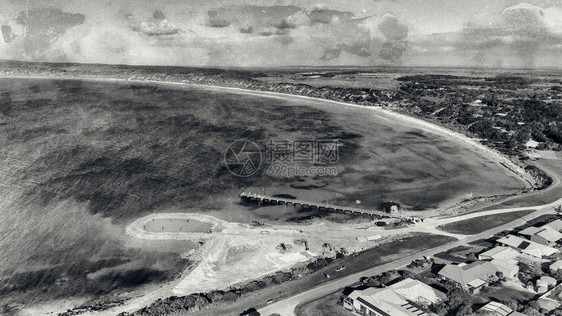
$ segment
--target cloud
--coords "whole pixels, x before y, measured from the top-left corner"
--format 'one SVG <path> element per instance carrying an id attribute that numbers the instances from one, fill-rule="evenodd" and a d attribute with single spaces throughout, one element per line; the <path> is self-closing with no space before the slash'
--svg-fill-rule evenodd
<path id="1" fill-rule="evenodd" d="M 408 35 L 408 28 L 406 24 L 401 23 L 395 15 L 389 14 L 385 14 L 382 19 L 382 21 L 378 24 L 378 28 L 388 41 L 397 41 L 406 39 Z"/>
<path id="2" fill-rule="evenodd" d="M 2 25 L 1 28 L 2 35 L 5 43 L 9 43 L 17 37 L 12 31 L 12 27 L 9 25 Z"/>
<path id="3" fill-rule="evenodd" d="M 311 19 L 313 22 L 310 33 L 313 40 L 324 49 L 324 55 L 320 58 L 325 61 L 339 58 L 343 52 L 363 58 L 370 63 L 388 62 L 395 63 L 401 62 L 401 59 L 407 47 L 406 42 L 408 35 L 408 29 L 407 25 L 399 21 L 397 17 L 391 14 L 386 14 L 381 17 L 373 17 L 373 16 L 358 18 L 348 12 L 342 12 L 331 10 L 323 10 L 321 22 L 317 19 Z"/>
<path id="4" fill-rule="evenodd" d="M 19 28 L 23 28 L 24 31 L 19 41 L 22 41 L 24 54 L 32 58 L 37 58 L 41 59 L 45 53 L 49 50 L 54 43 L 69 30 L 84 23 L 85 19 L 85 15 L 78 13 L 71 13 L 58 9 L 44 8 L 35 9 L 20 11 L 15 18 L 14 22 Z M 3 30 L 4 39 L 6 40 L 6 35 L 8 28 L 4 25 Z M 17 34 L 9 32 L 11 38 L 15 39 Z"/>
<path id="5" fill-rule="evenodd" d="M 462 31 L 460 42 L 456 44 L 459 50 L 473 51 L 472 62 L 478 65 L 501 62 L 501 53 L 498 57 L 498 51 L 504 51 L 504 53 L 513 54 L 518 58 L 517 66 L 530 67 L 535 67 L 537 57 L 545 47 L 555 45 L 561 42 L 562 38 L 554 27 L 556 19 L 547 16 L 546 11 L 550 13 L 557 10 L 552 8 L 545 10 L 538 6 L 525 3 L 520 3 L 506 8 L 502 11 L 490 14 L 483 14 L 476 16 L 466 24 L 466 28 Z M 511 57 L 505 56 L 506 60 Z"/>
<path id="6" fill-rule="evenodd" d="M 295 6 L 247 6 L 231 6 L 208 11 L 209 25 L 216 28 L 232 27 L 242 33 L 249 34 L 256 34 L 265 36 L 276 35 L 283 35 L 287 34 L 289 29 L 293 29 L 310 24 L 308 17 L 304 13 L 302 8 Z"/>
<path id="7" fill-rule="evenodd" d="M 354 13 L 347 11 L 341 11 L 325 9 L 316 8 L 309 13 L 308 16 L 312 24 L 316 24 L 314 23 L 321 24 L 342 23 L 346 23 L 351 21 L 355 17 Z"/>
<path id="8" fill-rule="evenodd" d="M 309 30 L 309 33 L 314 43 L 324 49 L 324 54 L 320 60 L 329 60 L 338 58 L 343 51 L 357 56 L 364 57 L 372 56 L 373 46 L 377 44 L 383 44 L 373 36 L 372 31 L 367 27 L 357 21 L 347 21 L 337 20 L 330 23 L 313 24 Z"/>
<path id="9" fill-rule="evenodd" d="M 400 22 L 396 16 L 392 14 L 385 14 L 382 19 L 382 21 L 378 24 L 378 28 L 384 36 L 386 40 L 379 51 L 379 55 L 382 59 L 393 62 L 399 62 L 407 47 L 406 39 L 407 39 L 409 30 L 407 25 Z"/>
<path id="10" fill-rule="evenodd" d="M 139 23 L 132 14 L 126 14 L 126 18 L 130 28 L 135 31 L 151 36 L 168 35 L 172 35 L 177 34 L 180 30 L 176 26 L 169 22 L 162 11 L 156 10 L 153 14 L 152 18 L 145 21 Z"/>

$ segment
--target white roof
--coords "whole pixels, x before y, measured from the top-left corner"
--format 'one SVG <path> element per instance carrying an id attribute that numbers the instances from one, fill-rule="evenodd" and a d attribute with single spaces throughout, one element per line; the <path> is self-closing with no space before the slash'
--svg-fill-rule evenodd
<path id="1" fill-rule="evenodd" d="M 390 286 L 394 291 L 394 292 L 410 301 L 416 302 L 423 301 L 427 301 L 432 303 L 436 303 L 441 300 L 442 296 L 438 291 L 426 284 L 417 280 L 411 279 L 409 278 L 404 280 Z"/>
<path id="2" fill-rule="evenodd" d="M 349 297 L 367 307 L 371 308 L 370 305 L 387 314 L 393 316 L 427 316 L 426 313 L 421 312 L 417 309 L 410 311 L 408 308 L 410 304 L 398 295 L 390 288 L 369 288 L 363 291 L 357 290 L 352 292 Z"/>
<path id="3" fill-rule="evenodd" d="M 535 234 L 539 232 L 542 228 L 531 226 L 520 231 L 519 234 L 523 235 L 527 235 L 530 236 Z"/>
<path id="4" fill-rule="evenodd" d="M 355 300 L 359 298 L 375 306 L 385 312 L 393 316 L 428 315 L 409 304 L 408 301 L 428 301 L 434 303 L 440 300 L 445 295 L 422 282 L 408 278 L 392 285 L 386 288 L 376 288 L 372 287 L 364 290 L 357 290 L 352 292 L 349 297 Z"/>
<path id="5" fill-rule="evenodd" d="M 561 239 L 562 239 L 562 233 L 559 232 L 551 227 L 547 225 L 542 230 L 537 233 L 536 234 L 536 235 L 541 237 L 550 242 L 555 242 Z"/>
<path id="6" fill-rule="evenodd" d="M 510 247 L 498 246 L 484 252 L 479 255 L 479 257 L 487 258 L 487 257 L 495 259 L 509 260 L 517 258 L 517 256 L 520 254 L 512 248 Z"/>
<path id="7" fill-rule="evenodd" d="M 562 268 L 562 260 L 559 260 L 555 262 L 550 265 L 549 269 L 552 270 L 558 270 Z"/>
<path id="8" fill-rule="evenodd" d="M 481 286 L 486 284 L 486 281 L 485 281 L 481 279 L 474 279 L 466 284 L 473 288 L 477 288 Z"/>
<path id="9" fill-rule="evenodd" d="M 516 260 L 514 260 L 494 259 L 490 261 L 495 267 L 507 277 L 510 277 L 512 273 L 516 273 L 518 269 L 518 265 Z"/>
<path id="10" fill-rule="evenodd" d="M 533 256 L 538 258 L 542 258 L 542 256 L 549 256 L 558 252 L 558 250 L 554 248 L 544 245 L 512 235 L 508 235 L 499 239 L 498 242 L 520 250 L 522 252 Z"/>
<path id="11" fill-rule="evenodd" d="M 540 284 L 552 285 L 556 285 L 557 281 L 555 278 L 548 276 L 542 276 L 541 278 L 537 280 L 537 286 Z"/>
<path id="12" fill-rule="evenodd" d="M 513 311 L 512 309 L 498 302 L 489 302 L 481 308 L 478 310 L 488 311 L 493 313 L 493 315 L 504 316 L 510 315 Z"/>
<path id="13" fill-rule="evenodd" d="M 562 220 L 558 219 L 554 221 L 547 224 L 547 226 L 551 227 L 552 228 L 557 231 L 561 231 L 562 229 Z"/>

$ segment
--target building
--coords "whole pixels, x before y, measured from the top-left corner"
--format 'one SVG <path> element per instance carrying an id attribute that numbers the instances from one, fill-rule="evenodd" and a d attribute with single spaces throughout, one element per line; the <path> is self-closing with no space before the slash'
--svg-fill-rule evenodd
<path id="1" fill-rule="evenodd" d="M 560 285 L 542 295 L 537 301 L 537 302 L 541 309 L 544 309 L 549 311 L 553 310 L 557 308 L 561 305 L 562 299 L 562 285 Z"/>
<path id="2" fill-rule="evenodd" d="M 507 247 L 497 246 L 479 254 L 478 256 L 479 260 L 489 260 L 498 259 L 505 260 L 507 261 L 516 259 L 520 254 L 519 252 L 510 247 Z"/>
<path id="3" fill-rule="evenodd" d="M 496 277 L 498 270 L 495 265 L 488 261 L 476 261 L 469 264 L 462 263 L 460 264 L 448 264 L 439 271 L 438 275 L 441 277 L 455 282 L 464 288 L 473 291 L 475 291 Z"/>
<path id="4" fill-rule="evenodd" d="M 562 221 L 561 219 L 557 219 L 557 220 L 551 222 L 547 224 L 550 227 L 559 232 L 561 232 L 562 230 Z"/>
<path id="5" fill-rule="evenodd" d="M 494 259 L 489 262 L 504 276 L 502 277 L 504 277 L 508 279 L 512 279 L 516 277 L 519 271 L 519 267 L 518 262 L 517 260 L 508 260 L 508 261 L 500 259 Z"/>
<path id="6" fill-rule="evenodd" d="M 400 207 L 400 205 L 399 204 L 392 201 L 388 202 L 386 202 L 382 203 L 382 209 L 384 212 L 391 213 L 396 213 L 399 211 Z"/>
<path id="7" fill-rule="evenodd" d="M 347 309 L 352 310 L 362 315 L 375 316 L 427 316 L 428 314 L 410 304 L 410 302 L 418 302 L 424 304 L 430 304 L 438 302 L 446 297 L 443 293 L 438 291 L 422 282 L 411 279 L 405 279 L 385 288 L 368 288 L 364 290 L 356 290 L 349 294 L 344 300 L 344 305 Z"/>
<path id="8" fill-rule="evenodd" d="M 499 245 L 504 246 L 509 246 L 522 253 L 530 255 L 534 257 L 539 258 L 547 257 L 554 254 L 558 252 L 558 250 L 552 247 L 545 245 L 513 235 L 508 235 L 497 240 Z"/>
<path id="9" fill-rule="evenodd" d="M 549 266 L 549 269 L 551 273 L 555 273 L 561 270 L 562 270 L 562 260 L 559 260 L 553 263 Z"/>
<path id="10" fill-rule="evenodd" d="M 551 289 L 555 287 L 557 282 L 556 279 L 553 278 L 549 276 L 541 276 L 536 282 L 537 293 L 544 293 Z"/>
<path id="11" fill-rule="evenodd" d="M 545 245 L 551 245 L 555 244 L 558 240 L 562 239 L 562 234 L 557 230 L 547 224 L 540 227 L 535 227 L 531 226 L 519 232 L 519 236 L 520 235 L 532 241 Z"/>
<path id="12" fill-rule="evenodd" d="M 523 255 L 510 247 L 503 247 L 499 246 L 488 250 L 478 255 L 478 258 L 481 260 L 489 261 L 495 266 L 498 271 L 502 272 L 503 276 L 507 278 L 512 278 L 516 276 L 519 270 L 518 262 Z"/>
<path id="13" fill-rule="evenodd" d="M 485 312 L 486 315 L 501 316 L 518 316 L 522 315 L 525 316 L 524 314 L 514 311 L 510 308 L 498 302 L 493 302 L 493 301 L 488 303 L 479 309 L 478 311 Z"/>

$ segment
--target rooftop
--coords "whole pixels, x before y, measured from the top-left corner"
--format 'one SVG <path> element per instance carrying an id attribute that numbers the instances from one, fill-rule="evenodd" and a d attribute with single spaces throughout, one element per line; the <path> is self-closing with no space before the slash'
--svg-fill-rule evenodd
<path id="1" fill-rule="evenodd" d="M 424 302 L 433 303 L 445 298 L 445 294 L 440 292 L 424 283 L 419 281 L 407 278 L 386 288 L 368 288 L 364 290 L 355 290 L 348 296 L 382 315 L 403 316 L 426 316 L 427 314 L 410 304 L 409 301 L 416 302 Z"/>
<path id="2" fill-rule="evenodd" d="M 526 236 L 539 236 L 550 242 L 555 242 L 561 239 L 562 239 L 562 233 L 561 233 L 556 229 L 547 224 L 548 225 L 544 225 L 541 227 L 534 227 L 532 226 L 525 229 L 519 232 L 519 234 Z"/>
<path id="3" fill-rule="evenodd" d="M 514 312 L 513 311 L 513 310 L 505 305 L 498 302 L 493 302 L 493 301 L 488 303 L 478 310 L 481 311 L 486 311 L 492 313 L 492 315 L 497 316 L 507 316 Z"/>
<path id="4" fill-rule="evenodd" d="M 479 258 L 482 260 L 490 258 L 492 259 L 511 260 L 516 258 L 520 254 L 512 248 L 510 247 L 498 246 L 493 248 L 492 248 L 480 254 L 479 253 Z"/>
<path id="5" fill-rule="evenodd" d="M 562 230 L 562 220 L 560 219 L 558 219 L 554 221 L 547 224 L 550 227 L 555 230 L 559 232 Z"/>
<path id="6" fill-rule="evenodd" d="M 544 245 L 512 235 L 508 235 L 497 240 L 499 243 L 507 245 L 511 247 L 519 249 L 522 252 L 533 256 L 538 258 L 542 258 L 544 256 L 549 256 L 558 252 L 558 250 L 554 248 Z"/>
<path id="7" fill-rule="evenodd" d="M 452 280 L 464 286 L 469 285 L 473 286 L 477 284 L 481 285 L 483 283 L 476 280 L 487 280 L 490 276 L 494 275 L 498 271 L 496 267 L 490 262 L 486 261 L 476 261 L 469 264 L 463 265 L 453 264 L 449 264 L 440 270 L 438 274 L 442 276 Z"/>

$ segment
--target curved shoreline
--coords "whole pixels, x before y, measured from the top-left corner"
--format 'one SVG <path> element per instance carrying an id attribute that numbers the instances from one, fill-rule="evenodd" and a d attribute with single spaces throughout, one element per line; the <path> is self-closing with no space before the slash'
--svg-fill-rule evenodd
<path id="1" fill-rule="evenodd" d="M 10 78 L 35 79 L 52 79 L 79 80 L 105 82 L 114 82 L 167 85 L 183 87 L 191 87 L 214 91 L 231 91 L 229 92 L 256 96 L 287 99 L 293 98 L 325 103 L 335 106 L 341 105 L 373 111 L 382 119 L 400 120 L 400 124 L 409 124 L 415 127 L 434 134 L 464 143 L 470 151 L 500 164 L 505 163 L 509 166 L 513 165 L 514 169 L 502 166 L 523 181 L 524 177 L 528 174 L 506 157 L 490 148 L 483 145 L 471 138 L 458 132 L 450 130 L 440 125 L 401 113 L 397 113 L 379 106 L 369 106 L 353 104 L 343 102 L 311 97 L 273 92 L 218 86 L 202 85 L 178 82 L 172 82 L 152 80 L 139 80 L 91 78 L 87 77 L 52 77 L 14 76 Z M 231 223 L 215 217 L 197 213 L 157 213 L 146 216 L 137 219 L 126 227 L 127 234 L 137 238 L 155 240 L 198 240 L 211 238 L 212 234 L 197 232 L 188 233 L 182 232 L 151 232 L 143 229 L 143 225 L 151 220 L 174 217 L 174 218 L 191 219 L 213 224 L 212 231 L 219 231 L 225 227 L 224 223 Z M 554 184 L 546 188 L 551 189 Z M 517 194 L 517 196 L 524 196 L 524 194 Z"/>
<path id="2" fill-rule="evenodd" d="M 333 106 L 338 105 L 359 109 L 366 109 L 375 112 L 379 118 L 387 120 L 391 119 L 399 122 L 443 137 L 447 136 L 452 140 L 456 140 L 470 147 L 475 153 L 484 155 L 488 158 L 499 164 L 518 178 L 521 182 L 529 184 L 529 178 L 533 178 L 521 168 L 512 162 L 509 158 L 463 134 L 422 119 L 393 111 L 380 106 L 372 106 L 349 103 L 307 96 L 282 93 L 278 92 L 264 91 L 233 87 L 199 84 L 184 82 L 152 80 L 129 79 L 113 78 L 100 78 L 84 76 L 25 76 L 9 75 L 0 77 L 5 78 L 32 79 L 48 79 L 81 80 L 99 82 L 114 82 L 167 85 L 179 87 L 188 87 L 214 91 L 223 90 L 234 93 L 263 97 L 268 97 L 284 99 L 290 98 L 325 103 Z"/>
<path id="3" fill-rule="evenodd" d="M 502 154 L 461 133 L 419 118 L 387 109 L 381 106 L 369 106 L 307 96 L 268 91 L 264 91 L 233 87 L 192 83 L 185 81 L 172 81 L 119 78 L 100 78 L 85 76 L 21 76 L 10 74 L 1 78 L 27 79 L 72 80 L 80 80 L 94 82 L 104 82 L 150 84 L 183 88 L 194 88 L 203 90 L 246 95 L 269 98 L 296 100 L 302 100 L 335 106 L 342 106 L 371 111 L 377 118 L 394 121 L 399 124 L 419 129 L 444 138 L 454 143 L 459 143 L 478 157 L 492 161 L 500 166 L 504 171 L 506 175 L 516 178 L 522 187 L 521 191 L 512 192 L 513 195 L 520 196 L 526 190 L 531 189 L 531 193 L 537 191 L 533 184 L 533 177 Z M 464 202 L 455 197 L 451 197 L 438 208 L 434 210 L 438 212 L 451 210 Z M 489 198 L 486 196 L 481 196 L 477 198 Z"/>

